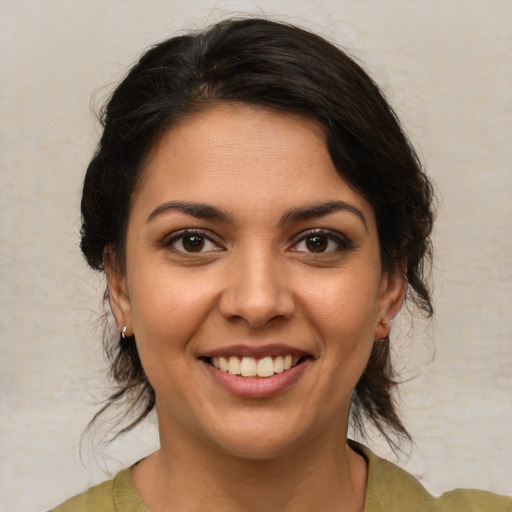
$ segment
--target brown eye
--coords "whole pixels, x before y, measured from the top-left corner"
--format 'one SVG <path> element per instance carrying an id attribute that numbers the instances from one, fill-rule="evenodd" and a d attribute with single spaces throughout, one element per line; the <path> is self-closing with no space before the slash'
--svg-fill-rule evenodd
<path id="1" fill-rule="evenodd" d="M 353 250 L 356 248 L 347 237 L 340 233 L 333 231 L 315 230 L 304 235 L 291 249 L 295 252 L 299 252 L 312 255 L 331 254 Z"/>
<path id="2" fill-rule="evenodd" d="M 315 235 L 307 238 L 305 241 L 306 248 L 311 252 L 316 253 L 322 253 L 327 249 L 329 241 L 328 237 L 324 235 Z"/>
<path id="3" fill-rule="evenodd" d="M 196 234 L 184 235 L 181 240 L 181 244 L 183 248 L 186 252 L 199 252 L 204 249 L 205 243 L 205 237 L 201 235 Z"/>
<path id="4" fill-rule="evenodd" d="M 208 234 L 194 230 L 182 230 L 173 234 L 172 234 L 170 239 L 164 239 L 162 243 L 163 247 L 168 247 L 179 253 L 192 255 L 193 254 L 210 253 L 224 250 L 221 246 L 214 241 Z"/>

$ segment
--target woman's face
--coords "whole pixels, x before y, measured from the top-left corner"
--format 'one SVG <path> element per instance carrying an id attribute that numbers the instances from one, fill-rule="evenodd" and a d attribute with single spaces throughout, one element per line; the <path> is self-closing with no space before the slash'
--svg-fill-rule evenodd
<path id="1" fill-rule="evenodd" d="M 351 393 L 368 361 L 374 339 L 389 334 L 389 320 L 401 305 L 404 287 L 401 279 L 382 272 L 374 213 L 369 203 L 342 180 L 332 164 L 322 131 L 312 120 L 247 106 L 223 104 L 193 117 L 167 132 L 153 150 L 132 200 L 126 239 L 126 266 L 122 272 L 109 269 L 111 304 L 120 326 L 127 324 L 129 334 L 134 333 L 143 366 L 156 395 L 163 448 L 172 438 L 250 458 L 269 457 L 334 436 L 337 440 L 346 433 Z"/>

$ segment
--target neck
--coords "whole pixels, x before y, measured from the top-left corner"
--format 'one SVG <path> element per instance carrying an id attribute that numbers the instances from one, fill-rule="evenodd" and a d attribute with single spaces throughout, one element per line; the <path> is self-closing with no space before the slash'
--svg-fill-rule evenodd
<path id="1" fill-rule="evenodd" d="M 167 436 L 161 427 L 161 449 L 137 465 L 133 472 L 134 483 L 151 512 L 213 510 L 258 512 L 270 510 L 279 510 L 285 512 L 308 512 L 320 510 L 327 512 L 363 510 L 366 485 L 366 464 L 363 458 L 346 445 L 346 432 L 334 432 L 331 439 L 311 439 L 277 456 L 263 459 L 253 459 L 224 452 L 200 442 L 191 443 L 190 438 L 182 440 L 175 430 L 172 435 Z"/>

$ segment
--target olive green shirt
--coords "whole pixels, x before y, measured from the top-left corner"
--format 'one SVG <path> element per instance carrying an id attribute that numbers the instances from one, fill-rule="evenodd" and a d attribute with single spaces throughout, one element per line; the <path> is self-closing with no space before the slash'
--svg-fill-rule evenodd
<path id="1" fill-rule="evenodd" d="M 512 497 L 503 496 L 484 491 L 470 490 L 454 490 L 436 498 L 429 494 L 417 480 L 399 467 L 375 455 L 364 446 L 351 442 L 351 446 L 364 456 L 368 463 L 368 477 L 364 512 L 512 512 Z M 56 508 L 52 512 L 149 512 L 133 484 L 130 467 L 118 473 L 113 479 L 93 487 Z"/>

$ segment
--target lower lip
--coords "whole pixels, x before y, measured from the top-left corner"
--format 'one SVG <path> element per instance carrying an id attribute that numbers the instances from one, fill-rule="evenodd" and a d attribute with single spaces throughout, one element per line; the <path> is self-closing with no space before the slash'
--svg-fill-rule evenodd
<path id="1" fill-rule="evenodd" d="M 205 361 L 202 362 L 206 369 L 217 382 L 231 393 L 238 396 L 246 398 L 266 398 L 274 396 L 283 392 L 295 384 L 303 374 L 309 364 L 310 360 L 305 360 L 294 367 L 281 373 L 266 378 L 256 377 L 244 377 L 227 373 L 216 368 Z"/>

